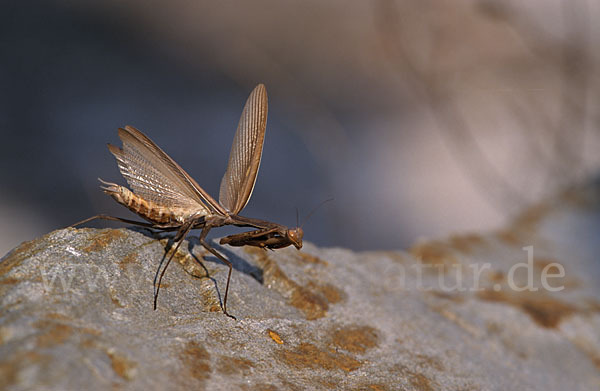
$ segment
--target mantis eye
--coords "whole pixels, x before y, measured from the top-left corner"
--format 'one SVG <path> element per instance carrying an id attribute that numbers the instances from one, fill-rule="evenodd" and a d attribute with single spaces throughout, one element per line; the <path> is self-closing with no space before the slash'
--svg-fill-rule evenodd
<path id="1" fill-rule="evenodd" d="M 287 235 L 290 240 L 294 246 L 299 250 L 302 246 L 303 231 L 302 228 L 297 228 L 288 230 Z"/>

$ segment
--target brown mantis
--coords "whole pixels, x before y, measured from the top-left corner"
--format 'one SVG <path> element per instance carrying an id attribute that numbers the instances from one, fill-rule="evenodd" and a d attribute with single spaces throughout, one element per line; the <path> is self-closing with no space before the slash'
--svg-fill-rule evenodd
<path id="1" fill-rule="evenodd" d="M 95 219 L 113 220 L 165 231 L 177 231 L 172 243 L 177 243 L 159 277 L 160 266 L 157 272 L 158 284 L 155 279 L 154 309 L 156 304 L 162 278 L 173 257 L 191 229 L 201 229 L 199 240 L 203 247 L 227 265 L 229 269 L 223 303 L 223 313 L 233 318 L 227 311 L 227 300 L 232 268 L 232 263 L 208 244 L 205 238 L 212 228 L 230 225 L 255 228 L 255 230 L 225 237 L 219 243 L 235 246 L 249 245 L 269 249 L 277 249 L 293 245 L 299 250 L 302 246 L 303 230 L 299 227 L 291 229 L 277 223 L 245 217 L 238 215 L 248 202 L 255 184 L 260 164 L 266 127 L 268 106 L 266 88 L 260 83 L 251 93 L 246 102 L 235 134 L 227 168 L 220 185 L 219 202 L 214 199 L 195 182 L 180 166 L 142 132 L 130 126 L 117 130 L 123 145 L 122 149 L 109 144 L 108 148 L 115 157 L 119 168 L 132 190 L 117 184 L 101 181 L 103 191 L 149 223 L 135 221 L 106 215 L 96 215 L 73 225 L 79 225 Z"/>

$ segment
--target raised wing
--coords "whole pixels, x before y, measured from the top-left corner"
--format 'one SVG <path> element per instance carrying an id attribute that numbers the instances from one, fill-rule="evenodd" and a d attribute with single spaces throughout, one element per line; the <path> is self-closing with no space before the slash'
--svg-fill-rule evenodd
<path id="1" fill-rule="evenodd" d="M 251 93 L 244 107 L 232 145 L 227 169 L 221 181 L 219 199 L 220 204 L 232 213 L 237 214 L 245 207 L 253 191 L 260 164 L 266 127 L 268 106 L 266 89 L 263 84 L 259 84 Z"/>
<path id="2" fill-rule="evenodd" d="M 147 200 L 152 201 L 162 206 L 182 208 L 194 208 L 207 213 L 211 212 L 225 214 L 223 208 L 211 197 L 174 161 L 152 141 L 140 131 L 130 126 L 118 130 L 119 136 L 123 143 L 122 149 L 109 144 L 108 148 L 117 160 L 120 171 L 130 186 L 133 192 Z"/>

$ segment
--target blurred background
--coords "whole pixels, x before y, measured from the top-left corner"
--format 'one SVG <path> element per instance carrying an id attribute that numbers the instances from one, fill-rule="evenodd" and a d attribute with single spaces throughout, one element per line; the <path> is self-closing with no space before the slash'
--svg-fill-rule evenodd
<path id="1" fill-rule="evenodd" d="M 322 206 L 305 225 L 305 239 L 323 246 L 342 246 L 357 250 L 406 248 L 419 239 L 499 227 L 526 206 L 596 175 L 600 166 L 599 81 L 600 1 L 503 0 L 305 1 L 292 2 L 266 1 L 243 2 L 107 0 L 100 2 L 45 1 L 3 2 L 0 14 L 0 255 L 22 242 L 101 212 L 128 218 L 134 216 L 99 190 L 97 178 L 125 184 L 105 143 L 120 144 L 116 129 L 129 123 L 145 132 L 216 198 L 243 102 L 256 84 L 265 82 L 269 96 L 269 117 L 261 169 L 253 195 L 243 214 L 295 226 L 297 207 L 302 218 L 326 198 L 336 199 Z M 214 237 L 234 231 L 227 228 L 212 231 Z"/>

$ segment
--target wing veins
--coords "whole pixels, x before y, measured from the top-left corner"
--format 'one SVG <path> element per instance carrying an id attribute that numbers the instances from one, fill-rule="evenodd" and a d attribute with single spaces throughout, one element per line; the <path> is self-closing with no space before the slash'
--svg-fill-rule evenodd
<path id="1" fill-rule="evenodd" d="M 203 212 L 224 213 L 223 208 L 211 197 L 174 161 L 152 141 L 140 131 L 130 126 L 119 129 L 119 136 L 124 144 L 122 149 L 109 144 L 109 150 L 116 158 L 120 171 L 131 187 L 134 193 L 160 205 L 175 207 L 196 209 Z"/>
<path id="2" fill-rule="evenodd" d="M 265 85 L 259 84 L 251 93 L 247 100 L 241 115 L 234 138 L 226 171 L 222 179 L 220 188 L 219 203 L 231 212 L 237 214 L 245 207 L 253 191 L 260 165 L 266 127 L 268 108 L 268 100 Z"/>

